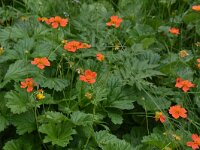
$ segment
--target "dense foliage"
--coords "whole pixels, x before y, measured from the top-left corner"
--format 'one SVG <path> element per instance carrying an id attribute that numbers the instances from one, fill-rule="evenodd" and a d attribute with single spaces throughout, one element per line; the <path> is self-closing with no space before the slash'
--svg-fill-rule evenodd
<path id="1" fill-rule="evenodd" d="M 181 150 L 199 149 L 200 145 L 200 78 L 200 0 L 63 0 L 2 0 L 0 11 L 0 134 L 0 149 L 7 150 L 62 150 L 66 149 L 73 150 Z"/>

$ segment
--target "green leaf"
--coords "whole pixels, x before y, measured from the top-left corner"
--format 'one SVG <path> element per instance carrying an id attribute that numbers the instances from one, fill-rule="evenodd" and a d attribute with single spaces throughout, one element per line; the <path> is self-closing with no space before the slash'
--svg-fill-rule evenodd
<path id="1" fill-rule="evenodd" d="M 9 80 L 13 79 L 14 80 L 19 79 L 17 80 L 22 79 L 24 78 L 22 77 L 25 77 L 27 72 L 27 68 L 24 66 L 26 66 L 24 61 L 23 60 L 19 60 L 17 61 L 13 64 L 10 65 L 6 74 L 4 78 L 4 80 Z"/>
<path id="2" fill-rule="evenodd" d="M 35 42 L 34 44 L 34 39 L 32 38 L 27 38 L 19 40 L 15 47 L 14 46 L 14 50 L 12 50 L 15 57 L 15 59 L 21 59 L 26 58 L 26 55 L 31 51 L 34 46 Z"/>
<path id="3" fill-rule="evenodd" d="M 0 132 L 4 130 L 9 124 L 9 122 L 5 117 L 0 115 L 0 121 L 1 119 L 0 124 Z"/>
<path id="4" fill-rule="evenodd" d="M 26 32 L 24 32 L 22 26 L 21 28 L 18 26 L 19 27 L 15 26 L 14 27 L 10 28 L 12 27 L 8 27 L 4 29 L 0 30 L 0 42 L 4 42 L 11 39 L 16 40 L 14 39 L 21 38 L 26 38 L 24 37 L 28 38 L 28 36 Z"/>
<path id="5" fill-rule="evenodd" d="M 101 130 L 101 131 L 95 133 L 95 137 L 97 144 L 98 142 L 99 147 L 103 149 L 104 150 L 130 150 L 134 149 L 130 146 L 130 144 L 123 140 L 118 139 L 115 135 L 110 134 L 109 132 L 105 130 Z"/>
<path id="6" fill-rule="evenodd" d="M 153 44 L 155 42 L 155 38 L 145 38 L 140 42 L 142 42 L 144 49 L 150 48 L 148 47 Z"/>
<path id="7" fill-rule="evenodd" d="M 147 134 L 146 130 L 143 129 L 145 128 L 136 126 L 132 128 L 130 133 L 129 134 L 125 134 L 123 137 L 127 142 L 131 143 L 132 146 L 137 147 L 135 146 L 140 144 L 143 137 L 144 136 Z"/>
<path id="8" fill-rule="evenodd" d="M 107 113 L 108 113 L 108 116 L 114 124 L 122 124 L 123 120 L 122 115 L 122 111 L 121 111 L 117 109 L 109 109 Z"/>
<path id="9" fill-rule="evenodd" d="M 68 84 L 68 80 L 64 79 L 54 78 L 47 78 L 42 84 L 41 82 L 41 87 L 46 87 L 50 89 L 54 89 L 56 91 L 61 91 L 68 86 L 69 82 Z"/>
<path id="10" fill-rule="evenodd" d="M 42 122 L 47 122 L 45 121 L 51 122 L 60 123 L 60 122 L 68 120 L 68 118 L 66 116 L 59 112 L 51 111 L 46 112 L 44 113 L 46 114 L 39 116 L 39 121 Z"/>
<path id="11" fill-rule="evenodd" d="M 148 36 L 156 34 L 155 33 L 152 27 L 148 25 L 140 24 L 136 24 L 135 28 L 139 35 L 142 36 Z"/>
<path id="12" fill-rule="evenodd" d="M 4 148 L 3 146 L 3 150 L 41 150 L 41 142 L 37 134 L 33 135 L 34 134 L 27 134 L 22 136 L 21 136 L 17 139 L 11 140 L 5 143 Z"/>
<path id="13" fill-rule="evenodd" d="M 109 143 L 101 148 L 104 150 L 133 150 L 133 149 L 129 144 L 124 141 L 119 141 L 121 142 Z"/>
<path id="14" fill-rule="evenodd" d="M 198 12 L 189 12 L 183 16 L 183 20 L 186 24 L 193 23 L 198 23 L 196 22 L 200 21 L 200 16 Z"/>
<path id="15" fill-rule="evenodd" d="M 158 148 L 162 149 L 169 143 L 171 142 L 165 138 L 162 133 L 153 133 L 147 136 L 144 136 L 142 142 L 143 143 L 155 146 Z"/>
<path id="16" fill-rule="evenodd" d="M 107 100 L 106 107 L 109 107 L 122 109 L 126 109 L 128 110 L 134 108 L 133 101 L 136 101 L 130 97 L 130 92 L 129 94 L 124 92 L 122 86 L 121 82 L 120 82 L 118 77 L 116 76 L 114 76 L 108 80 L 108 87 L 107 92 L 108 90 Z"/>
<path id="17" fill-rule="evenodd" d="M 72 135 L 76 133 L 74 129 L 72 129 L 72 127 L 69 122 L 65 121 L 66 122 L 58 123 L 53 123 L 43 124 L 39 127 L 39 131 L 42 133 L 46 134 L 45 138 L 43 140 L 44 144 L 45 143 L 51 142 L 53 145 L 57 145 L 63 147 L 64 147 L 68 145 L 70 140 L 72 140 Z"/>
<path id="18" fill-rule="evenodd" d="M 9 124 L 10 111 L 9 110 L 6 106 L 6 101 L 4 97 L 5 96 L 5 92 L 0 92 L 0 121 L 1 119 L 0 124 L 0 132 L 4 130 Z"/>
<path id="19" fill-rule="evenodd" d="M 122 109 L 127 109 L 127 110 L 135 108 L 134 107 L 134 106 L 132 102 L 134 101 L 131 100 L 122 100 L 118 101 L 115 101 L 111 103 L 109 107 L 112 107 Z"/>
<path id="20" fill-rule="evenodd" d="M 111 134 L 106 130 L 102 130 L 95 133 L 95 138 L 97 142 L 100 147 L 104 145 L 109 143 L 109 142 L 113 143 L 119 140 L 120 139 L 117 139 L 115 135 Z"/>
<path id="21" fill-rule="evenodd" d="M 71 114 L 71 119 L 74 124 L 79 125 L 87 126 L 88 125 L 92 125 L 92 124 L 94 120 L 94 116 L 92 114 L 88 114 L 78 111 L 74 112 Z"/>
<path id="22" fill-rule="evenodd" d="M 19 89 L 16 91 L 11 91 L 6 93 L 5 97 L 7 100 L 6 106 L 11 109 L 11 112 L 15 114 L 19 114 L 27 111 L 30 107 L 30 102 L 28 97 L 28 93 L 25 92 L 24 89 Z"/>
<path id="23" fill-rule="evenodd" d="M 200 26 L 198 22 L 196 25 L 196 32 L 199 36 L 200 34 Z"/>
<path id="24" fill-rule="evenodd" d="M 35 49 L 33 53 L 31 55 L 33 58 L 38 57 L 48 57 L 48 59 L 52 61 L 55 60 L 56 60 L 56 56 L 55 52 L 52 51 L 54 51 L 52 47 L 52 42 L 48 41 L 45 41 L 41 42 L 37 44 Z"/>
<path id="25" fill-rule="evenodd" d="M 3 148 L 3 150 L 32 150 L 32 146 L 26 143 L 21 140 L 17 139 L 18 140 L 11 140 L 7 142 Z"/>
<path id="26" fill-rule="evenodd" d="M 28 74 L 34 76 L 38 75 L 38 72 L 37 67 L 35 70 L 33 66 L 34 65 L 28 64 L 23 60 L 17 60 L 16 62 L 10 65 L 6 74 L 5 75 L 4 79 L 5 81 L 14 80 L 18 81 L 23 79 L 27 77 Z"/>
<path id="27" fill-rule="evenodd" d="M 30 133 L 36 129 L 35 117 L 33 112 L 31 111 L 30 111 L 17 115 L 12 116 L 11 121 L 11 122 L 15 127 L 16 125 L 16 132 L 20 135 L 21 135 L 27 132 L 28 133 Z"/>
<path id="28" fill-rule="evenodd" d="M 144 106 L 142 107 L 148 111 L 154 111 L 160 109 L 168 109 L 170 107 L 171 103 L 170 101 L 165 98 L 161 97 L 153 97 L 152 95 L 142 94 L 141 96 L 137 98 L 137 103 L 142 106 Z"/>

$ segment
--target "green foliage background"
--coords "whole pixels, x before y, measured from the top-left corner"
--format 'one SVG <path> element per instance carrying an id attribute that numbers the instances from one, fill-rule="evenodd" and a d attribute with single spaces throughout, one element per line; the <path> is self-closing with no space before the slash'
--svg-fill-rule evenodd
<path id="1" fill-rule="evenodd" d="M 191 140 L 191 133 L 200 134 L 200 127 L 199 70 L 196 66 L 196 59 L 200 57 L 200 48 L 194 44 L 200 40 L 199 22 L 200 18 L 200 12 L 195 12 L 190 8 L 194 5 L 200 4 L 200 0 L 142 0 L 55 0 L 12 0 L 8 1 L 2 0 L 0 10 L 0 46 L 4 48 L 4 52 L 0 57 L 0 148 L 4 150 L 60 150 L 64 149 L 75 150 L 95 150 L 99 149 L 106 150 L 166 150 L 170 148 L 180 150 L 187 150 L 186 142 Z M 32 77 L 44 91 L 45 99 L 38 102 L 35 97 L 35 92 L 27 93 L 25 89 L 20 89 L 20 82 L 28 77 Z M 65 28 L 53 29 L 46 25 L 37 21 L 37 17 L 50 17 L 58 15 L 69 19 L 69 23 Z M 91 44 L 91 48 L 82 50 L 72 53 L 65 51 L 61 42 L 63 39 L 80 41 Z M 87 69 L 97 72 L 97 82 L 91 86 L 79 80 L 78 69 L 88 70 Z M 188 118 L 175 120 L 168 114 L 169 107 L 176 104 L 181 104 L 188 112 Z M 177 76 L 189 80 L 195 84 L 195 88 L 186 93 L 174 87 Z M 47 57 L 51 62 L 51 66 L 41 70 L 29 63 L 36 57 Z M 121 17 L 123 21 L 118 29 L 107 27 L 106 23 L 113 14 Z M 155 122 L 154 115 L 156 111 L 162 111 L 168 120 L 163 124 Z M 181 32 L 179 36 L 172 35 L 167 31 L 171 27 L 177 27 Z M 96 53 L 101 53 L 105 55 L 105 61 L 101 62 L 96 60 Z M 178 52 L 184 49 L 190 54 L 185 58 L 179 57 Z M 88 100 L 85 96 L 86 91 L 92 93 L 92 99 Z M 182 140 L 174 139 L 174 134 L 178 135 Z"/>

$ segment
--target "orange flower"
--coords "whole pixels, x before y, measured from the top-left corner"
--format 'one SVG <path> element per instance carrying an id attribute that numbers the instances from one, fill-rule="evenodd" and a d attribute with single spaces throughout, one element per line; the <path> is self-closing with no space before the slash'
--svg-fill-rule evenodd
<path id="1" fill-rule="evenodd" d="M 191 84 L 193 83 L 187 80 L 183 80 L 182 78 L 178 78 L 176 79 L 176 83 L 175 87 L 179 88 L 183 88 L 181 89 L 185 92 L 186 92 L 191 88 L 196 86 L 193 84 Z"/>
<path id="2" fill-rule="evenodd" d="M 33 80 L 32 78 L 27 78 L 27 80 L 26 78 L 24 82 L 21 82 L 21 86 L 19 87 L 23 88 L 27 88 L 27 92 L 31 92 L 33 90 L 34 86 L 38 86 L 37 85 Z"/>
<path id="3" fill-rule="evenodd" d="M 110 17 L 111 21 L 106 23 L 107 26 L 115 26 L 115 28 L 118 28 L 120 25 L 122 21 L 122 18 L 120 18 L 117 16 L 112 16 Z"/>
<path id="4" fill-rule="evenodd" d="M 200 5 L 194 5 L 193 7 L 192 5 L 192 10 L 196 11 L 200 11 Z"/>
<path id="5" fill-rule="evenodd" d="M 97 54 L 96 55 L 97 60 L 102 61 L 106 58 L 105 57 L 103 54 L 99 53 Z"/>
<path id="6" fill-rule="evenodd" d="M 86 82 L 90 84 L 92 84 L 96 82 L 96 76 L 97 76 L 96 72 L 92 72 L 91 70 L 85 70 L 84 75 L 80 75 L 80 80 Z"/>
<path id="7" fill-rule="evenodd" d="M 185 108 L 183 108 L 179 105 L 174 105 L 176 106 L 171 106 L 169 110 L 169 112 L 172 116 L 173 117 L 176 119 L 180 118 L 178 117 L 186 118 L 187 116 L 186 112 L 187 114 L 187 112 Z"/>
<path id="8" fill-rule="evenodd" d="M 52 28 L 58 28 L 60 24 L 61 27 L 65 27 L 67 25 L 68 21 L 68 19 L 61 18 L 60 16 L 54 16 L 56 17 L 52 17 L 50 18 L 45 20 L 46 24 L 50 25 L 51 23 Z"/>
<path id="9" fill-rule="evenodd" d="M 79 49 L 89 48 L 92 46 L 86 43 L 82 43 L 77 41 L 71 41 L 66 43 L 65 42 L 64 49 L 70 52 L 75 52 Z"/>
<path id="10" fill-rule="evenodd" d="M 180 34 L 180 32 L 178 28 L 173 27 L 169 29 L 169 32 L 175 35 L 176 35 Z"/>
<path id="11" fill-rule="evenodd" d="M 164 116 L 162 112 L 156 112 L 155 115 L 155 119 L 156 121 L 160 120 L 160 122 L 164 123 L 166 121 L 166 117 Z"/>
<path id="12" fill-rule="evenodd" d="M 200 145 L 200 136 L 199 136 L 196 134 L 192 134 L 192 140 L 194 141 L 190 142 L 187 142 L 187 146 L 191 147 L 193 150 L 199 149 Z"/>
<path id="13" fill-rule="evenodd" d="M 49 60 L 45 57 L 41 58 L 34 58 L 34 61 L 31 61 L 31 64 L 36 65 L 38 65 L 36 66 L 40 69 L 44 69 L 46 65 L 47 66 L 50 66 L 50 64 Z"/>
<path id="14" fill-rule="evenodd" d="M 81 43 L 77 41 L 70 41 L 72 42 L 68 42 L 64 45 L 64 49 L 70 52 L 76 52 L 79 48 L 80 50 L 81 44 Z"/>

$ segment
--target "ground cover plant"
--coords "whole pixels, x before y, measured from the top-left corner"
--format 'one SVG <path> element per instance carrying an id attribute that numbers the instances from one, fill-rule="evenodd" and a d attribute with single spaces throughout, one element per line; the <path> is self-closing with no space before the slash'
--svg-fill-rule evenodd
<path id="1" fill-rule="evenodd" d="M 0 149 L 7 150 L 112 150 L 200 150 L 200 91 L 200 0 L 96 0 L 1 0 L 0 16 Z"/>

